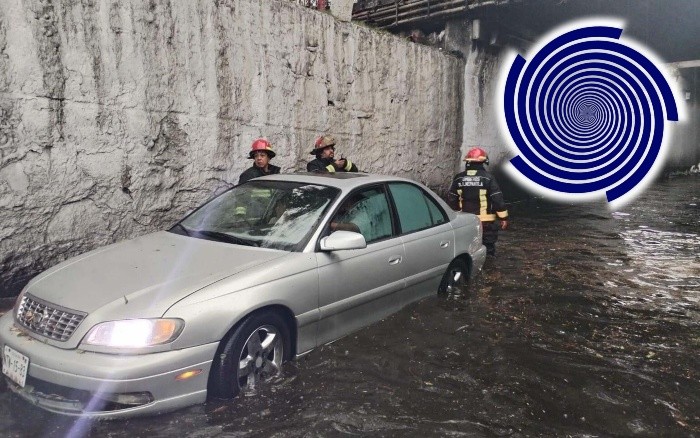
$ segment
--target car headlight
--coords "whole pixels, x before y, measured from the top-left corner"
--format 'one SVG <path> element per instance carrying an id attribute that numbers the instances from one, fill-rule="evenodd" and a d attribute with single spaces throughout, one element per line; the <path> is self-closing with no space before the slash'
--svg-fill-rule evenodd
<path id="1" fill-rule="evenodd" d="M 121 348 L 143 348 L 171 342 L 179 335 L 184 325 L 184 321 L 177 319 L 132 319 L 106 322 L 98 324 L 91 328 L 82 342 L 88 345 Z"/>

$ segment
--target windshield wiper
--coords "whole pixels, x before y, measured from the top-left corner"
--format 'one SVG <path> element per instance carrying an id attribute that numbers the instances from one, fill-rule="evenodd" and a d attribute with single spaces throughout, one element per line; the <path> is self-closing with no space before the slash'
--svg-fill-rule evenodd
<path id="1" fill-rule="evenodd" d="M 201 237 L 210 240 L 236 244 L 247 246 L 259 246 L 259 242 L 253 240 L 245 239 L 221 232 L 214 231 L 208 230 L 190 230 L 191 235 L 197 237 Z"/>

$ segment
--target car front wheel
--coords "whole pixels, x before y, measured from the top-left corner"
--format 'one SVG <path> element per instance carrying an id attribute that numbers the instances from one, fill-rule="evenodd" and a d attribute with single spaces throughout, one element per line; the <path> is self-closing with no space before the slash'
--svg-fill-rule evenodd
<path id="1" fill-rule="evenodd" d="M 468 279 L 469 273 L 467 265 L 463 259 L 456 259 L 451 262 L 446 271 L 439 286 L 438 293 L 440 294 L 461 295 L 467 293 Z"/>
<path id="2" fill-rule="evenodd" d="M 210 394 L 220 398 L 233 398 L 242 390 L 251 389 L 258 387 L 263 382 L 279 374 L 283 362 L 289 359 L 291 353 L 289 329 L 284 319 L 276 313 L 269 311 L 249 315 L 224 341 L 223 347 L 219 352 L 213 365 L 209 388 Z"/>

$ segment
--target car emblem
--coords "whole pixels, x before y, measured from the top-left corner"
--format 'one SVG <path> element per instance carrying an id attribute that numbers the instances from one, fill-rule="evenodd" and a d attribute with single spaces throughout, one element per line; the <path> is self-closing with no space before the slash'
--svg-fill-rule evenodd
<path id="1" fill-rule="evenodd" d="M 47 309 L 45 309 L 41 312 L 29 310 L 25 313 L 25 320 L 27 325 L 35 328 L 39 328 L 43 326 L 47 321 L 49 317 L 49 313 Z"/>

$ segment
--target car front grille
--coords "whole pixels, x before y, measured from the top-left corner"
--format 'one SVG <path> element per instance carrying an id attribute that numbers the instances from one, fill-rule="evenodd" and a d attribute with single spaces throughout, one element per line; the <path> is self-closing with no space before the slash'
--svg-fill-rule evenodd
<path id="1" fill-rule="evenodd" d="M 20 324 L 38 335 L 44 336 L 57 341 L 65 341 L 69 339 L 85 317 L 85 313 L 75 311 L 57 306 L 40 300 L 26 293 L 22 298 L 16 313 L 16 319 Z"/>

